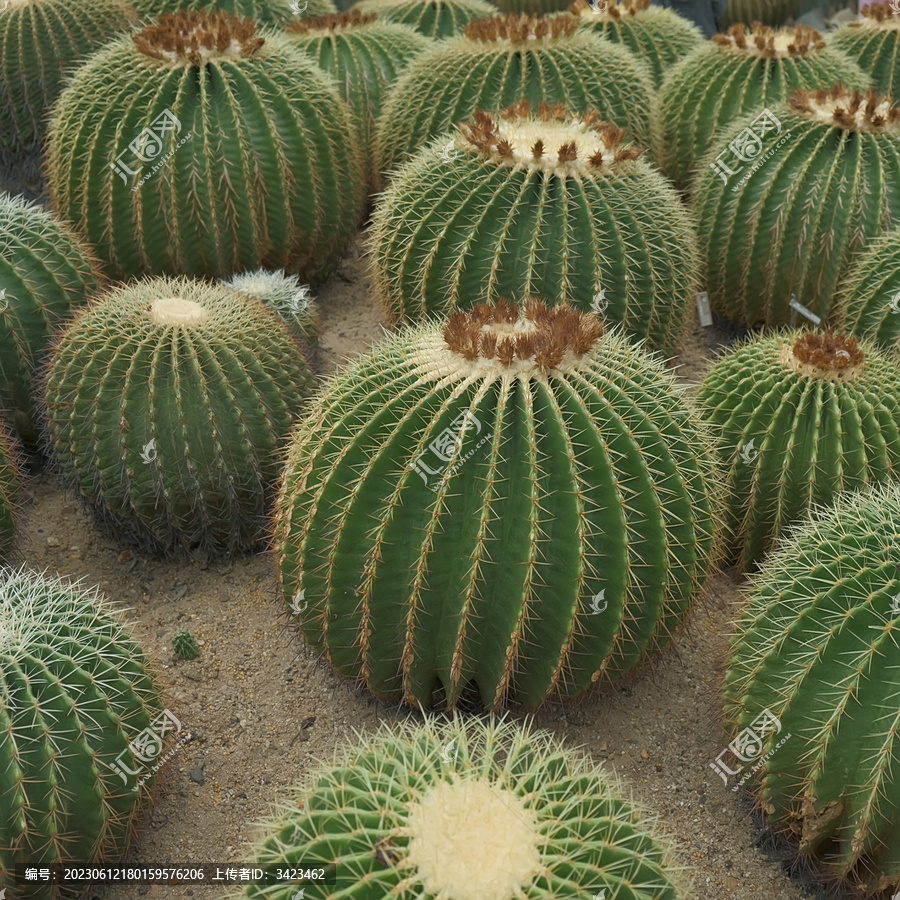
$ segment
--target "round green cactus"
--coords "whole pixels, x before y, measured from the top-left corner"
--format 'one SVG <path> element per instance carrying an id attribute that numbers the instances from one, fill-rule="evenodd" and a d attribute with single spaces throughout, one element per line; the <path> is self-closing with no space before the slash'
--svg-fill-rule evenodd
<path id="1" fill-rule="evenodd" d="M 722 18 L 717 21 L 718 26 L 726 29 L 735 24 L 744 24 L 748 26 L 758 23 L 768 26 L 779 28 L 785 26 L 790 18 L 798 13 L 802 0 L 727 0 L 727 8 Z"/>
<path id="2" fill-rule="evenodd" d="M 303 0 L 302 6 L 299 0 L 133 0 L 136 7 L 144 17 L 156 18 L 161 14 L 203 10 L 211 12 L 220 10 L 234 16 L 250 18 L 261 24 L 278 26 L 282 27 L 299 18 L 323 16 L 336 13 L 337 7 L 332 0 Z"/>
<path id="3" fill-rule="evenodd" d="M 659 88 L 665 76 L 673 66 L 697 47 L 706 43 L 703 34 L 695 24 L 669 9 L 650 4 L 650 0 L 604 0 L 603 4 L 596 2 L 592 5 L 584 0 L 575 0 L 567 9 L 581 19 L 583 29 L 591 31 L 629 49 L 650 67 L 655 88 Z"/>
<path id="4" fill-rule="evenodd" d="M 857 257 L 840 286 L 835 302 L 835 317 L 847 333 L 871 340 L 879 346 L 896 354 L 900 346 L 900 228 L 895 228 L 874 238 Z"/>
<path id="5" fill-rule="evenodd" d="M 669 841 L 661 837 L 652 814 L 624 798 L 623 789 L 606 770 L 596 767 L 585 753 L 567 747 L 551 733 L 505 720 L 454 719 L 446 723 L 427 716 L 422 725 L 401 721 L 362 738 L 311 774 L 293 806 L 285 809 L 255 850 L 256 864 L 274 875 L 278 868 L 336 867 L 334 885 L 306 884 L 302 893 L 307 900 L 339 896 L 351 900 L 375 897 L 468 898 L 487 900 L 617 897 L 633 900 L 678 900 L 689 895 Z M 297 894 L 297 883 L 271 888 L 249 887 L 236 896 L 259 900 L 292 900 Z"/>
<path id="6" fill-rule="evenodd" d="M 317 345 L 320 331 L 320 318 L 319 313 L 311 296 L 309 287 L 300 283 L 296 276 L 286 276 L 283 271 L 271 272 L 261 269 L 254 272 L 237 275 L 221 283 L 259 301 L 276 312 L 292 329 L 300 340 L 311 346 Z"/>
<path id="7" fill-rule="evenodd" d="M 496 7 L 484 0 L 360 0 L 353 8 L 365 13 L 375 12 L 381 20 L 408 25 L 426 37 L 437 39 L 459 35 L 467 23 L 474 19 L 492 15 L 496 12 Z"/>
<path id="8" fill-rule="evenodd" d="M 541 102 L 562 103 L 573 112 L 584 112 L 595 107 L 605 119 L 626 129 L 629 138 L 646 148 L 654 148 L 653 83 L 648 67 L 626 49 L 587 32 L 578 31 L 579 20 L 569 14 L 549 17 L 497 16 L 475 20 L 464 27 L 464 36 L 440 43 L 417 57 L 398 81 L 379 120 L 376 139 L 376 169 L 384 178 L 431 140 L 450 131 L 453 126 L 472 118 L 478 109 L 496 111 L 525 98 L 536 108 Z"/>
<path id="9" fill-rule="evenodd" d="M 897 828 L 900 788 L 894 761 L 898 755 L 897 698 L 900 686 L 900 486 L 892 482 L 840 497 L 832 507 L 818 509 L 768 561 L 757 578 L 731 644 L 725 687 L 725 717 L 739 753 L 720 760 L 727 772 L 751 781 L 746 786 L 754 791 L 772 826 L 786 830 L 798 842 L 800 854 L 821 860 L 829 873 L 844 877 L 871 895 L 890 896 L 900 885 L 900 836 Z"/>
<path id="10" fill-rule="evenodd" d="M 332 81 L 283 35 L 267 32 L 260 36 L 251 20 L 200 11 L 165 15 L 138 33 L 105 47 L 76 73 L 56 105 L 51 127 L 48 169 L 54 206 L 96 247 L 109 272 L 119 276 L 165 273 L 218 278 L 257 267 L 284 268 L 308 281 L 322 281 L 337 264 L 359 220 L 364 199 L 363 158 L 348 110 Z"/>
<path id="11" fill-rule="evenodd" d="M 159 688 L 142 652 L 123 627 L 122 616 L 97 594 L 51 576 L 0 568 L 0 876 L 10 900 L 62 895 L 45 888 L 19 888 L 13 882 L 15 865 L 44 866 L 55 864 L 103 865 L 119 862 L 146 812 L 154 780 L 153 765 L 172 733 L 181 730 L 181 722 L 162 705 Z"/>
<path id="12" fill-rule="evenodd" d="M 339 15 L 295 22 L 286 29 L 294 42 L 323 69 L 335 77 L 343 97 L 352 108 L 362 147 L 369 148 L 374 134 L 375 121 L 381 112 L 385 97 L 393 84 L 414 58 L 432 45 L 431 41 L 408 26 L 379 20 L 377 13 L 363 13 L 356 9 Z"/>
<path id="13" fill-rule="evenodd" d="M 829 38 L 829 45 L 857 63 L 872 79 L 873 85 L 877 91 L 894 96 L 900 96 L 900 65 L 897 58 L 900 53 L 900 19 L 889 2 L 878 2 L 859 7 L 863 18 L 846 24 L 832 32 Z"/>
<path id="14" fill-rule="evenodd" d="M 711 560 L 716 509 L 711 438 L 661 363 L 615 334 L 605 334 L 599 317 L 529 298 L 521 311 L 503 301 L 454 314 L 444 328 L 426 323 L 395 336 L 331 381 L 293 437 L 276 509 L 274 538 L 284 596 L 293 606 L 304 597 L 300 620 L 305 638 L 344 675 L 357 679 L 378 697 L 427 707 L 441 701 L 450 709 L 469 696 L 497 711 L 508 696 L 532 708 L 552 695 L 575 696 L 596 682 L 613 683 L 667 642 L 704 583 Z"/>
<path id="15" fill-rule="evenodd" d="M 814 505 L 829 503 L 840 492 L 853 490 L 869 483 L 900 478 L 900 368 L 872 346 L 840 335 L 796 332 L 755 338 L 723 357 L 706 376 L 698 396 L 701 411 L 717 436 L 720 455 L 726 465 L 727 509 L 724 529 L 741 569 L 754 568 L 780 537 Z"/>
<path id="16" fill-rule="evenodd" d="M 569 0 L 495 0 L 497 8 L 503 13 L 534 15 L 544 15 L 566 10 Z"/>
<path id="17" fill-rule="evenodd" d="M 658 110 L 664 111 L 659 158 L 661 168 L 682 190 L 687 190 L 704 155 L 713 147 L 717 154 L 727 147 L 720 139 L 720 131 L 746 115 L 780 105 L 796 89 L 815 89 L 841 82 L 849 88 L 865 90 L 871 81 L 854 62 L 828 46 L 816 30 L 804 26 L 776 31 L 758 25 L 754 31 L 737 24 L 726 34 L 718 34 L 671 69 L 662 86 Z"/>
<path id="18" fill-rule="evenodd" d="M 721 134 L 701 166 L 696 185 L 694 208 L 712 310 L 746 326 L 790 324 L 795 314 L 792 303 L 801 305 L 821 319 L 828 316 L 838 284 L 861 249 L 880 232 L 900 223 L 900 111 L 889 98 L 880 101 L 872 91 L 863 96 L 837 86 L 830 91 L 796 91 L 788 103 L 752 119 L 740 120 Z"/>
<path id="19" fill-rule="evenodd" d="M 675 191 L 655 169 L 638 158 L 641 151 L 623 144 L 624 131 L 600 120 L 596 112 L 577 117 L 543 103 L 540 117 L 530 114 L 528 101 L 521 101 L 495 117 L 480 111 L 474 122 L 463 124 L 457 137 L 442 147 L 442 137 L 397 172 L 372 215 L 371 246 L 376 288 L 392 321 L 417 321 L 426 315 L 468 308 L 506 296 L 537 294 L 551 303 L 568 302 L 585 312 L 593 309 L 667 356 L 674 355 L 687 309 L 696 292 L 698 261 L 694 229 Z"/>
<path id="20" fill-rule="evenodd" d="M 35 371 L 49 342 L 52 331 L 72 310 L 85 303 L 88 297 L 101 289 L 102 284 L 97 261 L 71 230 L 40 207 L 21 198 L 0 194 L 0 409 L 5 410 L 14 429 L 26 444 L 35 445 L 39 437 L 33 398 Z"/>
<path id="21" fill-rule="evenodd" d="M 45 134 L 45 115 L 61 92 L 67 72 L 120 33 L 126 31 L 138 21 L 136 12 L 124 0 L 80 0 L 76 4 L 64 0 L 6 0 L 0 15 L 0 164 L 6 158 L 39 148 Z"/>
<path id="22" fill-rule="evenodd" d="M 0 564 L 9 559 L 15 546 L 17 527 L 17 519 L 20 507 L 24 498 L 22 483 L 22 470 L 20 466 L 18 453 L 13 442 L 13 438 L 6 425 L 0 420 Z"/>
<path id="23" fill-rule="evenodd" d="M 179 631 L 173 637 L 173 649 L 176 656 L 188 661 L 196 659 L 199 655 L 199 648 L 193 635 L 187 631 Z"/>
<path id="24" fill-rule="evenodd" d="M 65 482 L 80 494 L 97 517 L 117 538 L 166 554 L 177 546 L 217 553 L 256 549 L 266 534 L 266 514 L 280 467 L 280 454 L 314 384 L 304 355 L 286 325 L 265 306 L 231 289 L 185 279 L 160 278 L 118 288 L 85 309 L 59 338 L 44 373 L 48 439 Z"/>

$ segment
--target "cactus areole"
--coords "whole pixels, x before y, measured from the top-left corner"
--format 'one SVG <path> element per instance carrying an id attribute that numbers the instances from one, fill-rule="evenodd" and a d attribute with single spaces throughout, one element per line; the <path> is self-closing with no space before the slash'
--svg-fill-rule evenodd
<path id="1" fill-rule="evenodd" d="M 305 606 L 299 620 L 307 640 L 343 674 L 360 680 L 377 696 L 424 706 L 476 698 L 495 711 L 511 696 L 532 708 L 552 694 L 575 696 L 597 682 L 614 682 L 668 640 L 706 578 L 714 523 L 710 439 L 661 363 L 603 327 L 598 316 L 528 298 L 522 307 L 503 301 L 453 314 L 441 331 L 429 322 L 400 334 L 332 380 L 293 437 L 277 506 L 275 534 L 284 595 L 296 611 L 301 590 Z"/>
<path id="2" fill-rule="evenodd" d="M 863 353 L 858 347 L 857 339 L 827 331 L 823 334 L 809 333 L 803 335 L 790 347 L 786 344 L 782 352 L 782 363 L 801 374 L 828 380 L 854 380 L 860 376 L 865 358 Z"/>

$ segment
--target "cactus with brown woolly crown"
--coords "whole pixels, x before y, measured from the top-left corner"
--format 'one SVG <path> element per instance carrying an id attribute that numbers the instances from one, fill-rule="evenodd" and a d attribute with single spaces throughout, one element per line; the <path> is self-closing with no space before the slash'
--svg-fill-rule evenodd
<path id="1" fill-rule="evenodd" d="M 703 34 L 695 24 L 669 9 L 651 4 L 649 0 L 605 0 L 603 8 L 590 4 L 584 0 L 575 0 L 568 7 L 569 11 L 581 19 L 581 27 L 626 47 L 647 64 L 651 70 L 655 87 L 659 88 L 665 76 L 675 64 L 705 42 Z"/>
<path id="2" fill-rule="evenodd" d="M 857 63 L 864 72 L 870 76 L 876 90 L 896 97 L 900 95 L 900 18 L 889 2 L 878 2 L 859 7 L 862 19 L 844 24 L 829 35 L 829 45 Z"/>
<path id="3" fill-rule="evenodd" d="M 376 288 L 392 320 L 407 322 L 512 296 L 537 294 L 553 304 L 567 302 L 584 311 L 595 309 L 636 339 L 646 339 L 649 348 L 673 356 L 697 283 L 698 261 L 693 226 L 671 185 L 639 157 L 643 151 L 624 141 L 624 130 L 602 120 L 596 110 L 578 116 L 543 102 L 535 113 L 524 99 L 497 115 L 481 111 L 446 145 L 441 137 L 396 173 L 389 188 L 380 198 L 372 219 L 371 242 Z"/>
<path id="4" fill-rule="evenodd" d="M 796 314 L 791 307 L 791 298 L 820 318 L 828 317 L 837 285 L 866 244 L 883 230 L 900 224 L 900 112 L 891 99 L 838 87 L 828 90 L 794 92 L 788 105 L 777 106 L 763 137 L 748 138 L 755 125 L 748 116 L 720 134 L 716 144 L 735 153 L 723 158 L 715 146 L 703 162 L 695 185 L 694 208 L 702 255 L 705 259 L 709 297 L 713 310 L 747 326 L 789 324 Z"/>
<path id="5" fill-rule="evenodd" d="M 725 354 L 706 375 L 697 398 L 701 411 L 716 434 L 726 476 L 727 502 L 724 532 L 741 569 L 753 569 L 770 549 L 815 505 L 830 503 L 839 494 L 871 483 L 900 478 L 900 368 L 869 343 L 833 333 L 794 332 L 787 334 L 751 338 L 746 344 Z"/>
<path id="6" fill-rule="evenodd" d="M 614 683 L 666 644 L 698 595 L 710 568 L 718 503 L 710 436 L 674 380 L 657 361 L 616 334 L 605 333 L 599 317 L 529 298 L 521 307 L 503 301 L 454 314 L 442 327 L 431 322 L 400 332 L 330 380 L 293 436 L 278 500 L 274 533 L 283 595 L 299 613 L 304 635 L 343 675 L 357 679 L 379 697 L 414 704 L 455 706 L 469 696 L 496 710 L 509 698 L 533 708 L 552 695 L 577 696 L 595 683 Z"/>
<path id="7" fill-rule="evenodd" d="M 259 31 L 251 20 L 205 11 L 166 14 L 138 33 L 108 45 L 78 70 L 56 104 L 50 135 L 48 167 L 53 204 L 92 243 L 110 273 L 122 278 L 132 275 L 165 273 L 218 278 L 257 268 L 283 268 L 307 282 L 322 281 L 337 264 L 358 223 L 364 198 L 364 162 L 349 110 L 334 85 L 285 35 Z"/>
<path id="8" fill-rule="evenodd" d="M 353 8 L 365 13 L 374 12 L 383 20 L 408 25 L 426 37 L 437 39 L 458 35 L 469 21 L 494 14 L 497 9 L 485 0 L 360 0 Z"/>
<path id="9" fill-rule="evenodd" d="M 840 82 L 851 88 L 867 89 L 871 80 L 852 60 L 827 45 L 818 31 L 805 26 L 776 30 L 756 24 L 750 29 L 738 24 L 698 48 L 671 69 L 662 85 L 659 104 L 662 133 L 659 158 L 661 169 L 682 189 L 688 189 L 702 159 L 713 146 L 722 151 L 721 132 L 742 117 L 775 107 L 786 101 L 794 90 L 819 88 Z"/>
<path id="10" fill-rule="evenodd" d="M 570 14 L 544 17 L 507 15 L 474 20 L 466 26 L 462 37 L 441 42 L 417 57 L 397 83 L 378 124 L 376 143 L 377 172 L 384 179 L 433 139 L 452 130 L 453 126 L 473 117 L 478 109 L 497 111 L 525 98 L 536 109 L 541 102 L 564 105 L 573 112 L 582 113 L 596 107 L 603 118 L 627 130 L 628 136 L 643 147 L 654 148 L 653 85 L 649 69 L 629 51 L 578 28 L 579 20 Z"/>
<path id="11" fill-rule="evenodd" d="M 48 440 L 64 482 L 80 495 L 101 524 L 120 540 L 163 554 L 178 548 L 224 554 L 257 549 L 265 538 L 266 516 L 280 468 L 280 455 L 315 383 L 306 360 L 286 325 L 262 304 L 230 288 L 184 279 L 159 278 L 120 287 L 94 301 L 59 337 L 43 374 Z"/>

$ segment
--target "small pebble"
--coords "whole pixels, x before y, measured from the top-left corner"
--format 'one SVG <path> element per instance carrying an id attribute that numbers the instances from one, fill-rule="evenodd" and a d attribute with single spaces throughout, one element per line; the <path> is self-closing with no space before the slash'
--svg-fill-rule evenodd
<path id="1" fill-rule="evenodd" d="M 203 785 L 205 782 L 205 778 L 204 774 L 202 770 L 198 768 L 191 770 L 190 776 L 191 780 L 200 785 Z"/>
<path id="2" fill-rule="evenodd" d="M 649 759 L 649 754 L 647 750 L 646 749 L 642 749 L 641 753 L 641 757 L 644 759 Z"/>
<path id="3" fill-rule="evenodd" d="M 54 537 L 47 537 L 46 542 L 48 548 L 58 548 L 62 545 L 58 538 Z"/>
<path id="4" fill-rule="evenodd" d="M 124 550 L 118 555 L 117 560 L 118 563 L 121 564 L 127 563 L 133 559 L 133 554 L 131 550 Z"/>

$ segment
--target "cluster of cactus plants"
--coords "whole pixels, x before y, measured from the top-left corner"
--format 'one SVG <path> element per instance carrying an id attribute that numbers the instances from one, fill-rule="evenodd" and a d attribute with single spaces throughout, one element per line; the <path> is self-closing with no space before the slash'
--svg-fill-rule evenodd
<path id="1" fill-rule="evenodd" d="M 860 7 L 861 18 L 857 21 L 848 22 L 832 32 L 829 38 L 829 45 L 844 54 L 858 64 L 863 71 L 871 77 L 873 85 L 877 91 L 900 98 L 900 66 L 897 61 L 900 49 L 900 22 L 897 12 L 889 2 L 873 2 Z"/>
<path id="2" fill-rule="evenodd" d="M 203 11 L 166 14 L 137 33 L 108 45 L 77 71 L 54 108 L 48 155 L 49 177 L 54 208 L 77 227 L 97 250 L 109 274 L 121 277 L 162 273 L 221 278 L 254 267 L 284 268 L 307 282 L 321 280 L 336 266 L 362 214 L 365 166 L 349 111 L 332 81 L 284 35 L 259 32 L 252 20 Z"/>
<path id="3" fill-rule="evenodd" d="M 440 138 L 397 172 L 373 215 L 372 248 L 374 284 L 392 321 L 407 322 L 508 297 L 538 295 L 552 304 L 566 302 L 584 311 L 596 310 L 650 348 L 673 356 L 697 282 L 697 254 L 693 226 L 669 183 L 640 157 L 642 151 L 624 141 L 624 130 L 602 120 L 595 109 L 581 116 L 543 102 L 536 111 L 524 99 L 495 116 L 480 110 L 447 145 Z"/>
<path id="4" fill-rule="evenodd" d="M 870 89 L 865 95 L 838 85 L 833 88 L 793 92 L 789 102 L 756 117 L 740 120 L 721 132 L 702 164 L 696 181 L 694 208 L 712 310 L 746 326 L 790 324 L 795 314 L 791 299 L 819 318 L 828 317 L 838 285 L 865 244 L 886 228 L 900 224 L 900 110 L 890 98 L 881 98 Z"/>
<path id="5" fill-rule="evenodd" d="M 598 316 L 530 298 L 520 307 L 503 301 L 454 314 L 442 328 L 430 323 L 404 330 L 331 381 L 293 436 L 276 508 L 275 540 L 284 597 L 289 604 L 300 591 L 309 605 L 300 620 L 306 639 L 344 675 L 359 680 L 380 697 L 429 706 L 438 701 L 451 708 L 475 691 L 488 708 L 499 709 L 509 696 L 533 708 L 551 695 L 576 696 L 594 683 L 618 680 L 671 638 L 709 573 L 718 505 L 710 437 L 660 363 L 615 334 L 606 333 Z"/>
<path id="6" fill-rule="evenodd" d="M 265 536 L 267 507 L 277 479 L 279 454 L 314 382 L 303 352 L 285 324 L 259 302 L 228 288 L 182 279 L 156 278 L 112 290 L 81 312 L 56 342 L 44 373 L 45 411 L 49 446 L 64 480 L 119 539 L 167 554 L 176 547 L 225 554 L 256 548 Z"/>
<path id="7" fill-rule="evenodd" d="M 627 50 L 579 28 L 579 19 L 569 15 L 539 17 L 513 14 L 476 19 L 465 26 L 462 37 L 440 42 L 414 59 L 388 99 L 378 125 L 376 141 L 376 170 L 384 180 L 431 140 L 474 116 L 477 110 L 497 111 L 525 98 L 536 109 L 541 102 L 562 103 L 573 112 L 581 113 L 595 107 L 602 117 L 625 129 L 629 138 L 644 148 L 654 148 L 652 75 L 646 65 Z"/>
<path id="8" fill-rule="evenodd" d="M 721 142 L 721 130 L 749 114 L 759 114 L 786 101 L 794 90 L 827 87 L 839 82 L 848 88 L 866 90 L 871 80 L 854 62 L 827 44 L 817 30 L 804 26 L 776 30 L 756 24 L 751 28 L 738 24 L 696 49 L 669 71 L 660 92 L 659 111 L 664 111 L 659 159 L 660 168 L 682 189 L 689 189 L 703 156 L 714 146 L 716 155 L 727 146 Z"/>

